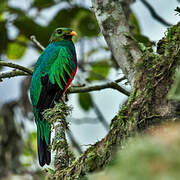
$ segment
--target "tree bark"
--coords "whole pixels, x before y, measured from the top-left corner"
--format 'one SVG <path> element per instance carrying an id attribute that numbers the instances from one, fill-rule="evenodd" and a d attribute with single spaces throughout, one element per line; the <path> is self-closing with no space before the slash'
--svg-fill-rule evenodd
<path id="1" fill-rule="evenodd" d="M 84 176 L 86 174 L 101 169 L 107 165 L 111 159 L 117 147 L 121 147 L 121 146 L 127 138 L 134 135 L 134 133 L 144 131 L 148 126 L 155 125 L 158 123 L 168 121 L 173 121 L 177 119 L 175 108 L 172 102 L 166 98 L 169 90 L 172 86 L 175 73 L 180 64 L 180 23 L 168 29 L 168 33 L 166 35 L 158 44 L 157 52 L 156 53 L 149 51 L 146 49 L 142 52 L 138 49 L 138 45 L 131 37 L 126 19 L 126 16 L 122 6 L 123 1 L 99 0 L 93 0 L 93 5 L 99 24 L 111 51 L 117 62 L 130 82 L 133 88 L 130 96 L 126 105 L 121 108 L 116 116 L 112 119 L 110 131 L 103 139 L 90 147 L 76 160 L 72 164 L 72 165 L 60 171 L 56 171 L 53 178 L 62 179 L 78 179 Z"/>
<path id="2" fill-rule="evenodd" d="M 95 13 L 97 19 L 101 30 L 112 53 L 114 58 L 119 66 L 120 67 L 132 86 L 133 86 L 134 76 L 134 75 L 136 71 L 135 65 L 142 54 L 138 47 L 137 43 L 132 37 L 130 33 L 130 30 L 127 18 L 128 17 L 127 13 L 129 12 L 125 11 L 126 10 L 130 2 L 130 0 L 120 0 L 116 1 L 110 0 L 92 0 L 93 9 Z M 125 6 L 126 4 L 126 8 L 122 8 Z"/>

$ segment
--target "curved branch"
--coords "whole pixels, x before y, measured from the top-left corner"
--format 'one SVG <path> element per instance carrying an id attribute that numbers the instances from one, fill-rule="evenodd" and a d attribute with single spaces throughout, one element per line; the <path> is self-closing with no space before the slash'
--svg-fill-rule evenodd
<path id="1" fill-rule="evenodd" d="M 107 165 L 107 163 L 110 161 L 112 154 L 113 149 L 124 140 L 120 138 L 129 133 L 127 129 L 122 129 L 124 128 L 119 126 L 117 127 L 113 127 L 109 132 L 105 138 L 88 148 L 86 151 L 82 153 L 80 157 L 76 160 L 68 167 L 61 171 L 57 171 L 54 176 L 55 178 L 60 179 L 65 179 L 63 180 L 70 179 L 76 179 L 80 178 L 85 174 L 88 172 L 93 172 L 91 171 L 99 170 Z M 119 120 L 115 116 L 114 121 L 115 121 Z"/>
<path id="2" fill-rule="evenodd" d="M 128 96 L 131 94 L 126 90 L 117 84 L 118 83 L 112 82 L 108 82 L 108 83 L 100 85 L 96 85 L 92 86 L 79 88 L 77 87 L 72 88 L 72 87 L 67 90 L 67 93 L 71 93 L 69 94 L 76 93 L 82 93 L 96 91 L 105 89 L 109 88 L 114 89 Z"/>
<path id="3" fill-rule="evenodd" d="M 162 24 L 166 26 L 172 26 L 172 24 L 168 22 L 156 13 L 156 12 L 150 4 L 145 0 L 141 0 L 142 3 L 146 6 L 150 13 L 153 18 Z"/>
<path id="4" fill-rule="evenodd" d="M 173 80 L 176 70 L 179 66 L 180 60 L 180 52 L 177 47 L 179 47 L 180 43 L 180 36 L 179 32 L 180 28 L 180 22 L 179 24 L 169 29 L 167 36 L 161 40 L 161 45 L 162 46 L 158 47 L 163 49 L 161 56 L 148 52 L 142 59 L 142 64 L 149 62 L 151 63 L 145 66 L 144 66 L 138 74 L 132 94 L 128 101 L 121 109 L 116 116 L 112 119 L 109 133 L 101 140 L 90 147 L 77 159 L 68 167 L 60 171 L 56 171 L 54 176 L 58 179 L 62 179 L 66 180 L 73 179 L 79 179 L 88 173 L 100 170 L 100 169 L 105 167 L 110 161 L 114 153 L 118 146 L 122 147 L 122 144 L 126 141 L 128 137 L 135 135 L 138 132 L 145 132 L 145 129 L 151 126 L 156 125 L 161 122 L 164 122 L 178 120 L 178 115 L 175 113 L 171 103 L 166 99 L 168 91 L 172 86 Z M 169 47 L 172 43 L 173 40 L 175 47 L 169 50 Z M 159 81 L 159 72 L 162 72 L 160 76 L 164 78 Z M 147 84 L 151 84 L 150 88 Z M 158 78 L 155 78 L 157 74 Z"/>
<path id="5" fill-rule="evenodd" d="M 0 65 L 9 67 L 13 68 L 18 69 L 31 75 L 33 74 L 33 71 L 30 69 L 20 65 L 9 62 L 0 61 Z"/>

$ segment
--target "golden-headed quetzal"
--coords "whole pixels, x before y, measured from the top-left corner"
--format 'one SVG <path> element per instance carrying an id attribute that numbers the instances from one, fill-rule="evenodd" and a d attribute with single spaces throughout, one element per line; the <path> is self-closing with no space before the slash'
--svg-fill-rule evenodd
<path id="1" fill-rule="evenodd" d="M 51 160 L 51 154 L 49 149 L 50 139 L 50 126 L 48 122 L 43 119 L 42 113 L 45 109 L 52 108 L 56 100 L 57 102 L 63 95 L 66 91 L 74 77 L 76 73 L 77 67 L 77 62 L 75 49 L 74 45 L 72 41 L 72 36 L 76 35 L 76 32 L 69 28 L 57 28 L 53 33 L 50 38 L 50 43 L 43 52 L 38 59 L 33 72 L 30 89 L 30 95 L 33 106 L 34 116 L 35 114 L 35 120 L 37 127 L 37 137 L 38 151 L 39 163 L 42 167 L 46 164 L 49 165 Z"/>

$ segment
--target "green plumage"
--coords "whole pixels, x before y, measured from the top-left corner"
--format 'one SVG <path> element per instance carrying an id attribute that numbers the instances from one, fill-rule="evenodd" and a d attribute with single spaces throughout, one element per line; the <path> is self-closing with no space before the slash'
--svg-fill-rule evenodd
<path id="1" fill-rule="evenodd" d="M 67 28 L 57 28 L 51 37 L 51 42 L 46 48 L 38 59 L 38 60 L 35 66 L 31 82 L 30 91 L 30 95 L 33 106 L 34 114 L 37 127 L 37 134 L 38 152 L 40 165 L 42 166 L 50 163 L 50 151 L 48 147 L 50 143 L 50 126 L 48 122 L 43 119 L 42 113 L 45 109 L 53 107 L 55 101 L 59 100 L 67 89 L 73 78 L 75 76 L 77 64 L 76 57 L 75 48 L 73 43 L 71 40 L 72 36 L 71 34 L 72 30 Z M 61 34 L 58 36 L 58 30 L 61 30 Z"/>

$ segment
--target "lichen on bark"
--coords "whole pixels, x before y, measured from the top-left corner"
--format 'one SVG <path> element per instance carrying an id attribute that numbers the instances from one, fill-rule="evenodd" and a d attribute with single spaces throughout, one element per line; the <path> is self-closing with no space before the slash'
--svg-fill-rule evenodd
<path id="1" fill-rule="evenodd" d="M 55 130 L 55 134 L 52 141 L 51 149 L 56 152 L 56 154 L 54 160 L 55 173 L 57 171 L 59 171 L 69 166 L 74 159 L 74 155 L 70 149 L 66 139 L 66 135 L 65 132 L 68 128 L 68 124 L 66 120 L 66 117 L 70 114 L 71 110 L 71 107 L 68 107 L 65 103 L 60 101 L 60 102 L 55 104 L 54 108 L 47 109 L 43 112 L 43 116 L 45 120 L 49 122 L 51 129 L 51 131 Z"/>
<path id="2" fill-rule="evenodd" d="M 107 0 L 103 1 L 99 0 L 92 0 L 93 9 L 95 13 L 102 32 L 116 62 L 122 70 L 125 75 L 128 79 L 131 85 L 133 86 L 134 76 L 135 72 L 135 68 L 132 68 L 136 63 L 141 56 L 142 54 L 137 45 L 137 42 L 132 38 L 131 37 L 130 30 L 127 18 L 128 18 L 128 9 L 130 8 L 125 8 L 132 1 L 128 0 L 123 0 L 117 1 Z M 127 54 L 128 51 L 128 56 Z"/>
<path id="3" fill-rule="evenodd" d="M 67 167 L 61 170 L 56 171 L 52 178 L 68 180 L 71 179 L 79 179 L 83 177 L 88 173 L 99 170 L 107 166 L 115 153 L 117 148 L 121 148 L 128 138 L 136 134 L 136 133 L 144 131 L 148 127 L 166 121 L 174 121 L 176 118 L 175 108 L 172 101 L 171 101 L 166 98 L 169 90 L 173 83 L 173 79 L 177 68 L 180 64 L 180 23 L 168 29 L 168 31 L 164 38 L 158 42 L 157 52 L 153 52 L 146 48 L 141 51 L 136 41 L 132 37 L 129 31 L 129 26 L 127 22 L 127 16 L 122 4 L 125 0 L 118 1 L 106 0 L 105 1 L 99 0 L 92 0 L 93 8 L 100 26 L 103 34 L 114 57 L 128 79 L 132 87 L 132 91 L 127 103 L 122 107 L 120 109 L 118 113 L 112 120 L 110 130 L 106 136 L 101 140 L 97 142 L 82 153 L 80 157 L 75 160 Z"/>
<path id="4" fill-rule="evenodd" d="M 180 53 L 179 49 L 180 45 L 180 22 L 178 24 L 168 29 L 167 35 L 159 42 L 158 47 L 157 53 L 153 53 L 147 49 L 143 52 L 143 56 L 139 60 L 135 67 L 136 71 L 134 85 L 133 90 L 131 94 L 127 103 L 122 107 L 117 115 L 113 119 L 111 123 L 111 128 L 108 134 L 100 141 L 93 145 L 89 148 L 77 159 L 68 167 L 60 171 L 56 172 L 54 177 L 58 179 L 78 179 L 82 178 L 85 174 L 99 170 L 106 166 L 110 161 L 115 153 L 116 149 L 121 147 L 126 141 L 128 137 L 132 136 L 137 133 L 144 130 L 151 125 L 155 125 L 161 122 L 168 121 L 174 121 L 176 118 L 176 114 L 174 111 L 173 103 L 166 98 L 169 90 L 173 83 L 173 79 L 176 70 L 180 63 Z"/>

